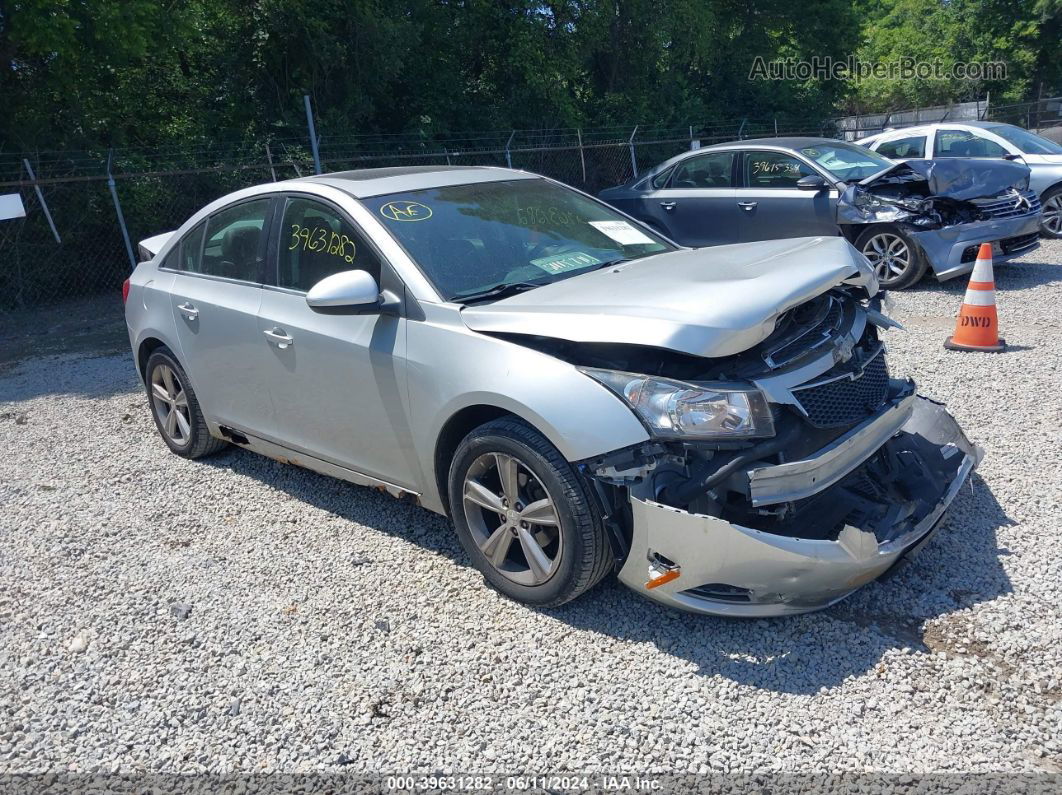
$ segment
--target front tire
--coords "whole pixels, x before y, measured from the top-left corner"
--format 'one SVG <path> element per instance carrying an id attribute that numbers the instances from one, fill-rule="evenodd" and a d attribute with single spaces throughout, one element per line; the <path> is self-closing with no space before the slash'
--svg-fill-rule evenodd
<path id="1" fill-rule="evenodd" d="M 871 227 L 865 230 L 856 238 L 855 247 L 867 257 L 878 278 L 880 287 L 884 289 L 899 290 L 912 286 L 923 277 L 928 267 L 924 255 L 910 236 L 893 225 Z"/>
<path id="2" fill-rule="evenodd" d="M 149 405 L 157 428 L 164 441 L 172 452 L 185 458 L 194 459 L 213 454 L 227 446 L 226 442 L 210 435 L 204 416 L 186 373 L 168 348 L 163 346 L 156 349 L 148 358 L 145 368 L 145 381 Z"/>
<path id="3" fill-rule="evenodd" d="M 1043 212 L 1040 227 L 1041 236 L 1052 239 L 1062 239 L 1062 186 L 1057 186 L 1045 192 L 1042 198 Z"/>
<path id="4" fill-rule="evenodd" d="M 448 488 L 451 514 L 459 539 L 473 563 L 492 587 L 514 600 L 538 607 L 555 607 L 576 598 L 599 582 L 613 565 L 611 550 L 596 503 L 586 484 L 554 446 L 533 428 L 516 418 L 495 420 L 473 430 L 459 445 L 450 468 Z"/>

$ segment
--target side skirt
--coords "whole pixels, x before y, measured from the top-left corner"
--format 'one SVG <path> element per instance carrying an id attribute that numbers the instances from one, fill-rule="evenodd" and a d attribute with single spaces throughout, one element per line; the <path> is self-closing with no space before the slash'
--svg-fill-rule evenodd
<path id="1" fill-rule="evenodd" d="M 393 497 L 420 505 L 420 494 L 396 485 L 327 461 L 295 451 L 269 441 L 222 426 L 217 429 L 217 435 L 240 447 L 284 463 L 300 467 L 361 486 L 365 486 L 389 494 Z"/>

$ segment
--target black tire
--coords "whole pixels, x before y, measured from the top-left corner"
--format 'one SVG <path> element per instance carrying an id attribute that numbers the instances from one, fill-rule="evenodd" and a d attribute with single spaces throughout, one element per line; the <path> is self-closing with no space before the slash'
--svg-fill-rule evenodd
<path id="1" fill-rule="evenodd" d="M 1044 238 L 1053 239 L 1062 239 L 1062 184 L 1045 191 L 1041 198 L 1043 206 L 1043 215 L 1040 226 L 1040 233 Z"/>
<path id="2" fill-rule="evenodd" d="M 576 598 L 595 585 L 611 570 L 614 561 L 597 503 L 588 486 L 553 445 L 531 426 L 516 418 L 502 418 L 485 424 L 471 431 L 457 448 L 449 471 L 448 488 L 451 514 L 459 539 L 473 563 L 492 587 L 514 600 L 536 607 L 555 607 Z M 468 514 L 476 521 L 476 512 L 494 522 L 505 522 L 505 516 L 464 500 L 466 477 L 496 454 L 516 459 L 528 480 L 521 486 L 522 493 L 535 489 L 543 490 L 555 509 L 557 537 L 545 550 L 555 549 L 555 569 L 545 582 L 530 585 L 514 581 L 515 573 L 505 573 L 491 562 L 475 538 Z M 516 547 L 511 554 L 526 561 L 522 539 L 518 536 L 509 543 Z"/>
<path id="3" fill-rule="evenodd" d="M 870 226 L 858 235 L 853 245 L 868 258 L 878 275 L 879 285 L 882 289 L 895 290 L 905 289 L 917 283 L 926 273 L 928 264 L 920 247 L 907 233 L 895 226 L 886 224 Z M 887 263 L 875 262 L 874 255 L 876 251 L 873 241 L 890 238 L 902 241 L 908 252 L 908 264 L 901 274 L 892 274 Z M 888 272 L 892 275 L 882 276 L 882 272 Z"/>
<path id="4" fill-rule="evenodd" d="M 170 350 L 164 345 L 152 352 L 145 366 L 144 379 L 150 410 L 161 437 L 173 453 L 186 458 L 195 459 L 216 453 L 228 446 L 226 441 L 211 436 L 197 398 L 185 371 Z M 166 368 L 170 370 L 172 383 L 175 377 L 179 390 L 176 394 L 182 405 L 166 404 L 166 398 L 155 394 L 155 381 L 161 379 L 164 390 Z M 175 434 L 167 430 L 167 418 L 170 412 L 178 412 L 182 420 Z"/>

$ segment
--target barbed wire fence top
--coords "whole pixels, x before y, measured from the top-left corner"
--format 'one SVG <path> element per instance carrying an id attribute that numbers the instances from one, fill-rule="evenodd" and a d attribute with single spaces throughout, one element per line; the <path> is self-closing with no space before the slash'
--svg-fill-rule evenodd
<path id="1" fill-rule="evenodd" d="M 308 136 L 288 133 L 265 141 L 217 140 L 181 147 L 103 149 L 0 154 L 0 194 L 18 192 L 26 211 L 25 217 L 0 222 L 0 313 L 118 289 L 132 268 L 137 241 L 176 228 L 206 203 L 245 186 L 315 174 L 314 148 Z M 734 140 L 786 135 L 857 139 L 885 129 L 947 119 L 967 119 L 971 114 L 969 107 L 949 106 L 881 114 L 823 119 L 774 116 L 711 120 L 687 125 L 620 125 L 590 128 L 488 131 L 453 134 L 320 134 L 316 146 L 321 172 L 414 165 L 489 166 L 507 167 L 539 173 L 593 193 L 628 181 L 689 148 Z M 1062 98 L 1052 98 L 1032 103 L 991 107 L 977 102 L 972 115 L 1037 128 L 1062 123 Z"/>

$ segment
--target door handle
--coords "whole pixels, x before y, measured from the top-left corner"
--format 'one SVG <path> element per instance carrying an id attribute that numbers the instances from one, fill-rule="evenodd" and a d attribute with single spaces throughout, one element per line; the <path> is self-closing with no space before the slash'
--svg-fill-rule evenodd
<path id="1" fill-rule="evenodd" d="M 187 320 L 192 321 L 197 320 L 199 312 L 197 308 L 189 302 L 187 301 L 177 306 L 177 309 L 185 316 Z"/>
<path id="2" fill-rule="evenodd" d="M 279 349 L 285 349 L 294 344 L 294 339 L 283 331 L 285 330 L 275 327 L 262 333 L 271 343 L 276 344 Z"/>
<path id="3" fill-rule="evenodd" d="M 750 211 L 757 207 L 758 202 L 752 201 L 741 201 L 743 202 L 738 202 L 738 206 L 742 208 L 747 211 Z"/>
<path id="4" fill-rule="evenodd" d="M 663 201 L 659 203 L 663 209 L 670 212 L 674 210 L 677 203 L 674 201 Z"/>

